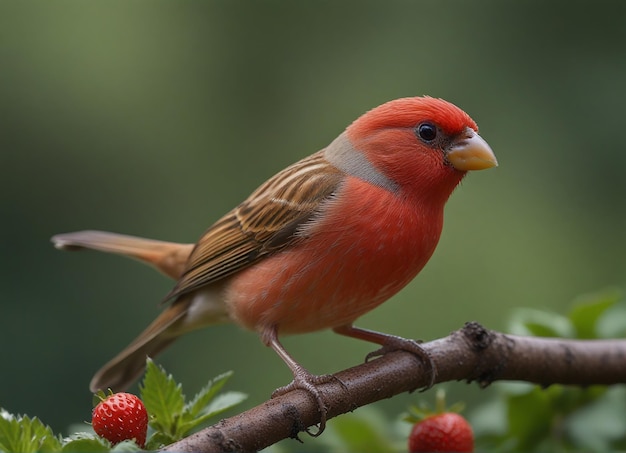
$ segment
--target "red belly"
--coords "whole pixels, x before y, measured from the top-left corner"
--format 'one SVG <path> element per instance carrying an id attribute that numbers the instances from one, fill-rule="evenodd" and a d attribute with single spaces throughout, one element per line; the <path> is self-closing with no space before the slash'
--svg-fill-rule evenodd
<path id="1" fill-rule="evenodd" d="M 437 244 L 442 226 L 442 209 L 433 210 L 385 190 L 353 180 L 351 190 L 342 193 L 341 202 L 331 201 L 325 209 L 323 218 L 306 231 L 306 238 L 296 245 L 267 258 L 234 276 L 226 287 L 226 301 L 233 318 L 246 328 L 259 331 L 266 327 L 277 326 L 280 333 L 302 333 L 330 328 L 351 323 L 389 298 L 410 282 L 430 258 Z M 346 217 L 345 203 L 350 206 L 351 216 Z M 379 191 L 375 196 L 369 191 Z"/>

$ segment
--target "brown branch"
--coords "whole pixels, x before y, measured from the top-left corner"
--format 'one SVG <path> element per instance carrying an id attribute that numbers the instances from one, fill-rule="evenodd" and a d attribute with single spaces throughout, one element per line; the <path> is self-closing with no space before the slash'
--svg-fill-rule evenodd
<path id="1" fill-rule="evenodd" d="M 438 371 L 435 383 L 457 380 L 477 381 L 482 388 L 497 380 L 515 380 L 531 382 L 545 386 L 556 383 L 584 386 L 595 384 L 608 384 L 626 383 L 626 340 L 574 340 L 513 336 L 487 330 L 477 323 L 467 323 L 463 328 L 446 337 L 421 345 L 432 357 Z M 220 452 L 229 451 L 256 451 L 289 437 L 294 438 L 307 427 L 320 422 L 320 416 L 316 403 L 305 391 L 297 390 L 266 402 L 243 413 L 225 420 L 166 447 L 164 451 Z M 431 379 L 424 374 L 423 365 L 410 353 L 398 351 L 361 365 L 336 373 L 337 380 L 320 386 L 327 405 L 329 419 L 373 402 L 425 386 Z"/>

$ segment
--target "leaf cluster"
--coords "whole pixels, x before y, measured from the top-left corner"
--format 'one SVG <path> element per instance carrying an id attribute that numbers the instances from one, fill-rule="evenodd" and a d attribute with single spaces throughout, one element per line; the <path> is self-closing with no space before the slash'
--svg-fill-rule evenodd
<path id="1" fill-rule="evenodd" d="M 186 401 L 181 385 L 161 367 L 156 365 L 151 359 L 147 359 L 146 374 L 140 387 L 142 399 L 150 417 L 149 424 L 151 434 L 145 448 L 151 450 L 181 439 L 205 423 L 210 419 L 240 403 L 246 398 L 245 394 L 234 391 L 219 393 L 228 380 L 232 376 L 232 372 L 224 373 L 209 381 L 190 401 Z M 65 438 L 54 434 L 51 428 L 35 417 L 13 415 L 0 408 L 0 452 L 19 452 L 24 453 L 47 452 L 55 453 L 92 452 L 119 452 L 142 451 L 134 441 L 124 441 L 112 447 L 108 441 L 98 436 L 91 430 L 87 432 L 78 432 Z"/>
<path id="2" fill-rule="evenodd" d="M 0 452 L 20 452 L 24 453 L 51 452 L 71 453 L 76 452 L 106 452 L 113 451 L 118 452 L 139 450 L 138 446 L 132 441 L 126 441 L 119 444 L 112 449 L 110 443 L 104 439 L 100 438 L 93 433 L 78 433 L 66 438 L 55 435 L 50 427 L 46 425 L 36 417 L 31 418 L 24 415 L 15 416 L 2 409 L 0 413 Z"/>
<path id="3" fill-rule="evenodd" d="M 478 444 L 488 451 L 526 452 L 607 451 L 626 448 L 626 389 L 622 386 L 593 386 L 586 388 L 558 385 L 545 388 L 525 383 L 496 383 L 497 393 L 495 398 L 473 411 L 470 418 L 477 436 Z M 567 315 L 533 309 L 518 309 L 512 317 L 510 331 L 514 334 L 589 340 L 622 337 L 626 332 L 626 306 L 619 291 L 612 290 L 580 297 L 575 302 Z"/>
<path id="4" fill-rule="evenodd" d="M 201 389 L 190 401 L 186 401 L 181 384 L 177 383 L 172 376 L 167 374 L 162 367 L 156 365 L 152 360 L 148 358 L 145 377 L 140 388 L 141 398 L 150 416 L 149 425 L 153 432 L 146 444 L 146 449 L 155 449 L 186 437 L 190 432 L 210 419 L 235 406 L 242 402 L 247 397 L 243 393 L 231 391 L 217 395 L 233 373 L 229 372 L 217 376 Z"/>

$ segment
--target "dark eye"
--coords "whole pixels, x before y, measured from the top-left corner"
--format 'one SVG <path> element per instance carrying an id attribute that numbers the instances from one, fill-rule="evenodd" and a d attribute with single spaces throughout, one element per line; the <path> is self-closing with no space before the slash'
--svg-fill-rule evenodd
<path id="1" fill-rule="evenodd" d="M 421 123 L 417 128 L 417 133 L 419 137 L 423 140 L 427 142 L 431 142 L 436 138 L 437 134 L 437 128 L 433 125 L 429 123 Z"/>

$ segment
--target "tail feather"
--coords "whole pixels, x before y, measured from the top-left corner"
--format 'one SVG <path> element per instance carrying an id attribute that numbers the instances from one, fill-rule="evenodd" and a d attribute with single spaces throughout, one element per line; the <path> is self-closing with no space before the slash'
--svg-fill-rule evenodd
<path id="1" fill-rule="evenodd" d="M 110 388 L 115 392 L 126 390 L 141 374 L 145 368 L 146 357 L 154 357 L 172 343 L 183 331 L 179 327 L 187 313 L 191 300 L 187 299 L 177 301 L 171 305 L 127 347 L 105 365 L 95 374 L 90 383 L 90 390 L 94 392 Z"/>
<path id="2" fill-rule="evenodd" d="M 99 390 L 111 389 L 115 393 L 125 391 L 139 378 L 144 371 L 147 357 L 153 357 L 170 345 L 176 338 L 162 339 L 164 338 L 155 338 L 154 340 L 144 345 L 133 353 L 122 357 L 118 356 L 106 365 L 94 375 L 90 383 L 90 391 L 95 393 Z"/>
<path id="3" fill-rule="evenodd" d="M 188 332 L 209 326 L 230 321 L 230 317 L 222 299 L 220 286 L 212 286 L 180 297 L 170 305 L 131 343 L 121 352 L 101 368 L 94 376 L 90 384 L 91 391 L 95 392 L 100 389 L 105 390 L 109 388 L 115 391 L 122 391 L 128 388 L 141 374 L 145 367 L 146 357 L 154 357 L 168 346 L 181 335 Z"/>
<path id="4" fill-rule="evenodd" d="M 194 246 L 193 244 L 185 244 L 155 240 L 120 234 L 93 230 L 86 230 L 77 232 L 55 235 L 51 239 L 57 249 L 70 251 L 88 249 L 121 255 L 141 261 L 150 265 L 171 278 L 178 279 L 183 272 L 189 256 Z"/>
<path id="5" fill-rule="evenodd" d="M 221 285 L 211 285 L 180 297 L 171 304 L 128 346 L 99 370 L 90 382 L 90 391 L 104 390 L 110 388 L 115 391 L 122 391 L 128 388 L 142 373 L 145 368 L 146 357 L 154 357 L 184 333 L 210 325 L 230 321 L 223 299 Z M 152 266 L 173 279 L 178 279 L 183 272 L 194 245 L 168 242 L 93 230 L 87 230 L 57 235 L 52 238 L 55 247 L 61 250 L 77 250 L 88 249 L 121 255 L 139 260 Z"/>

